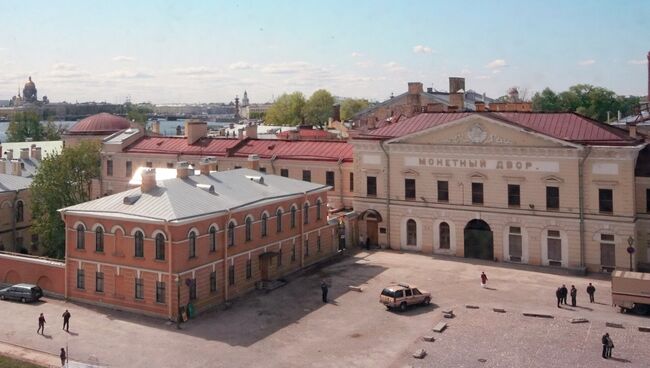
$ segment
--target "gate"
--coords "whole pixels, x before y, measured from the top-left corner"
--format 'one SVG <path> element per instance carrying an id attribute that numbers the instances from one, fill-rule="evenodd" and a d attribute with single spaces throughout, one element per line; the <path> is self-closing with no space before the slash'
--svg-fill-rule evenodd
<path id="1" fill-rule="evenodd" d="M 469 221 L 464 230 L 464 256 L 467 258 L 473 258 L 490 260 L 494 259 L 493 252 L 493 234 L 488 224 L 482 220 L 476 219 Z"/>

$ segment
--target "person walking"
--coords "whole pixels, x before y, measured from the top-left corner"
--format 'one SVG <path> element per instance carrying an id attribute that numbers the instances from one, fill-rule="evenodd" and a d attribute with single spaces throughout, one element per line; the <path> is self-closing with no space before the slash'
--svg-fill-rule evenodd
<path id="1" fill-rule="evenodd" d="M 588 294 L 590 299 L 590 303 L 594 303 L 594 296 L 596 289 L 590 282 L 586 290 Z"/>
<path id="2" fill-rule="evenodd" d="M 328 301 L 327 297 L 328 293 L 328 286 L 324 279 L 323 281 L 322 279 L 321 284 L 322 298 L 322 302 L 325 303 L 329 302 Z"/>
<path id="3" fill-rule="evenodd" d="M 64 313 L 62 314 L 63 320 L 63 330 L 66 330 L 64 331 L 69 332 L 69 323 L 71 315 L 69 311 L 66 309 Z"/>
<path id="4" fill-rule="evenodd" d="M 61 348 L 60 352 L 60 356 L 61 362 L 62 367 L 64 367 L 66 363 L 67 357 L 67 356 L 66 352 L 64 348 Z"/>
<path id="5" fill-rule="evenodd" d="M 567 302 L 568 290 L 564 283 L 561 288 L 562 294 L 562 304 L 568 305 L 567 304 Z"/>
<path id="6" fill-rule="evenodd" d="M 607 355 L 606 353 L 607 358 L 611 358 L 612 354 L 612 349 L 613 351 L 614 346 L 613 342 L 609 334 L 605 334 L 607 335 Z"/>
<path id="7" fill-rule="evenodd" d="M 43 335 L 44 333 L 44 328 L 46 321 L 44 316 L 43 313 L 40 313 L 40 315 L 38 319 L 38 325 L 37 334 L 40 333 Z"/>
<path id="8" fill-rule="evenodd" d="M 371 246 L 370 242 L 370 238 L 368 236 L 366 239 L 366 250 L 370 250 Z"/>
<path id="9" fill-rule="evenodd" d="M 557 305 L 558 308 L 561 308 L 560 303 L 561 305 L 562 299 L 562 292 L 561 287 L 558 287 L 556 291 Z"/>
<path id="10" fill-rule="evenodd" d="M 483 272 L 482 272 L 480 277 L 481 279 L 481 286 L 482 288 L 486 288 L 487 283 L 488 279 L 485 273 Z"/>
<path id="11" fill-rule="evenodd" d="M 570 294 L 572 302 L 572 306 L 574 307 L 576 306 L 577 290 L 573 284 L 570 291 Z"/>

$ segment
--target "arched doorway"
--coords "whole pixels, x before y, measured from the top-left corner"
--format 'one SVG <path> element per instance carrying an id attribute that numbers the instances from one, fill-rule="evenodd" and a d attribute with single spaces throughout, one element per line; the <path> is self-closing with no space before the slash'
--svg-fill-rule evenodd
<path id="1" fill-rule="evenodd" d="M 360 217 L 361 220 L 365 221 L 366 227 L 366 238 L 362 240 L 365 245 L 368 241 L 370 245 L 374 246 L 378 245 L 378 223 L 382 222 L 382 218 L 380 214 L 375 210 L 370 209 L 363 212 Z"/>
<path id="2" fill-rule="evenodd" d="M 478 219 L 474 219 L 467 224 L 464 230 L 464 256 L 467 258 L 474 258 L 490 260 L 494 259 L 493 252 L 493 234 L 489 226 L 485 221 Z"/>

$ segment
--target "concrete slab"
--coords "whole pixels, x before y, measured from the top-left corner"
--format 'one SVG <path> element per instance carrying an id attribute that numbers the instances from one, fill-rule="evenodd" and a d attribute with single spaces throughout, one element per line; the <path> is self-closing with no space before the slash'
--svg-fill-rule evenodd
<path id="1" fill-rule="evenodd" d="M 434 332 L 442 333 L 446 328 L 447 327 L 447 323 L 445 322 L 439 322 L 433 329 Z"/>
<path id="2" fill-rule="evenodd" d="M 493 308 L 493 311 L 499 313 L 506 313 L 506 310 L 502 308 Z"/>
<path id="3" fill-rule="evenodd" d="M 435 341 L 435 337 L 430 335 L 428 336 L 423 336 L 422 340 L 429 342 L 433 342 Z"/>
<path id="4" fill-rule="evenodd" d="M 354 286 L 350 285 L 349 288 L 350 290 L 358 292 L 362 292 L 363 290 L 364 289 L 360 286 Z"/>
<path id="5" fill-rule="evenodd" d="M 588 323 L 589 321 L 585 318 L 573 318 L 568 321 L 573 324 L 580 323 Z"/>
<path id="6" fill-rule="evenodd" d="M 415 352 L 412 356 L 417 359 L 422 359 L 427 355 L 426 350 L 422 349 L 420 349 Z"/>
<path id="7" fill-rule="evenodd" d="M 553 319 L 554 317 L 553 315 L 541 313 L 531 312 L 524 312 L 523 315 L 529 317 L 545 318 L 549 319 Z"/>
<path id="8" fill-rule="evenodd" d="M 622 329 L 624 328 L 623 324 L 615 322 L 606 322 L 606 327 L 617 328 Z"/>
<path id="9" fill-rule="evenodd" d="M 639 329 L 638 330 L 641 332 L 650 332 L 650 327 L 645 327 L 641 326 L 637 328 Z"/>
<path id="10" fill-rule="evenodd" d="M 475 305 L 470 305 L 468 304 L 464 306 L 468 309 L 479 309 L 479 306 Z"/>

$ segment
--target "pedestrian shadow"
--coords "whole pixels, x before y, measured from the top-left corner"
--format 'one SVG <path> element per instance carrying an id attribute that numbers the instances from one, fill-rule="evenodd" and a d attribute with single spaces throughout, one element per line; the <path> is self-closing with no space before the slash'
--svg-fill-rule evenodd
<path id="1" fill-rule="evenodd" d="M 40 335 L 47 339 L 52 339 L 52 335 L 41 334 L 43 335 Z"/>
<path id="2" fill-rule="evenodd" d="M 631 363 L 631 361 L 627 359 L 621 358 L 611 357 L 608 359 L 623 363 Z"/>
<path id="3" fill-rule="evenodd" d="M 593 302 L 593 304 L 604 305 L 608 305 L 608 303 L 597 302 Z"/>
<path id="4" fill-rule="evenodd" d="M 571 311 L 575 311 L 575 309 L 573 309 L 567 306 L 561 306 L 558 308 L 563 309 Z"/>
<path id="5" fill-rule="evenodd" d="M 490 287 L 486 287 L 488 286 L 484 287 L 484 289 L 493 291 L 497 291 L 498 289 Z"/>
<path id="6" fill-rule="evenodd" d="M 593 308 L 581 306 L 576 306 L 573 308 L 578 308 L 590 311 L 593 311 Z"/>
<path id="7" fill-rule="evenodd" d="M 68 334 L 72 336 L 78 336 L 79 334 L 80 333 L 72 332 L 67 331 Z"/>

